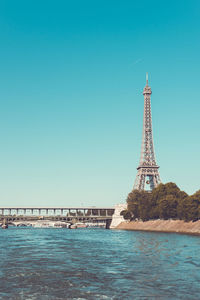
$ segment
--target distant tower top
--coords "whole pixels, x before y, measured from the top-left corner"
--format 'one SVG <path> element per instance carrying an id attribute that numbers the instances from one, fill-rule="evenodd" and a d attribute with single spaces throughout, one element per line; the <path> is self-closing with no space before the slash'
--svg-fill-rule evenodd
<path id="1" fill-rule="evenodd" d="M 146 71 L 146 86 L 148 86 L 148 73 Z"/>
<path id="2" fill-rule="evenodd" d="M 151 95 L 152 93 L 150 86 L 148 84 L 148 73 L 146 73 L 146 86 L 144 87 L 143 94 L 143 95 L 147 94 L 146 95 L 148 94 Z"/>

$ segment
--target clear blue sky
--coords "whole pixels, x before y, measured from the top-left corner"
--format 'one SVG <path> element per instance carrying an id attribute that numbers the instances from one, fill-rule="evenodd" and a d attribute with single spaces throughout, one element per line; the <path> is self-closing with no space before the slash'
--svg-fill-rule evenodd
<path id="1" fill-rule="evenodd" d="M 0 194 L 0 205 L 111 205 L 125 201 L 127 194 L 131 191 L 136 175 L 136 168 L 139 162 L 142 133 L 143 103 L 142 91 L 145 84 L 145 72 L 149 72 L 149 82 L 152 89 L 152 105 L 154 140 L 157 162 L 160 166 L 160 174 L 163 182 L 173 181 L 190 194 L 200 189 L 200 89 L 200 1 L 129 1 L 103 0 L 99 1 L 35 0 L 0 0 Z"/>

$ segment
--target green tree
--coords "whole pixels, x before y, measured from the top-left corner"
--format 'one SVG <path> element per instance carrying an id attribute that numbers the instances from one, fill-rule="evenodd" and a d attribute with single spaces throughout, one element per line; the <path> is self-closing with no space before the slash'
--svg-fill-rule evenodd
<path id="1" fill-rule="evenodd" d="M 177 208 L 178 202 L 177 198 L 174 197 L 174 195 L 169 194 L 159 200 L 158 203 L 159 217 L 162 219 L 167 219 L 171 218 L 176 219 L 177 217 Z"/>
<path id="2" fill-rule="evenodd" d="M 200 191 L 197 191 L 193 196 L 188 196 L 185 192 L 180 190 L 175 183 L 170 182 L 166 184 L 161 184 L 156 187 L 152 192 L 148 192 L 135 190 L 128 194 L 127 201 L 127 211 L 123 213 L 126 218 L 133 219 L 141 219 L 145 221 L 152 219 L 156 219 L 160 218 L 165 219 L 173 218 L 174 219 L 193 220 L 200 219 Z"/>
<path id="3" fill-rule="evenodd" d="M 183 218 L 185 221 L 191 221 L 191 220 L 195 221 L 199 219 L 200 219 L 200 191 L 197 191 L 196 193 L 184 199 L 184 202 L 181 207 L 182 208 L 182 212 Z"/>
<path id="4" fill-rule="evenodd" d="M 122 210 L 124 211 L 120 211 L 122 212 L 119 214 L 123 216 L 125 220 L 132 220 L 133 218 L 133 214 L 128 210 Z"/>

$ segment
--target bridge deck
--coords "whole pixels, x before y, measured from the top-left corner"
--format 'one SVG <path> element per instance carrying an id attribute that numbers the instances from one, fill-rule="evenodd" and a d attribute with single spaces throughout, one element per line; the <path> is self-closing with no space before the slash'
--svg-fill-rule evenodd
<path id="1" fill-rule="evenodd" d="M 0 210 L 5 209 L 14 209 L 12 210 L 19 209 L 47 209 L 51 210 L 55 209 L 57 210 L 61 209 L 66 210 L 77 210 L 98 209 L 102 210 L 106 209 L 106 210 L 110 209 L 114 209 L 114 207 L 104 207 L 88 206 L 84 207 L 68 206 L 54 206 L 50 207 L 46 206 L 2 206 L 1 205 Z"/>
<path id="2" fill-rule="evenodd" d="M 48 216 L 52 215 L 56 216 L 81 217 L 81 216 L 86 217 L 100 217 L 104 216 L 107 217 L 112 216 L 114 212 L 114 208 L 112 207 L 93 207 L 95 206 L 89 207 L 59 207 L 61 206 L 55 207 L 37 207 L 39 206 L 33 207 L 25 207 L 21 206 L 15 207 L 9 206 L 11 207 L 0 207 L 0 214 L 5 216 L 8 215 L 39 215 L 44 215 Z"/>

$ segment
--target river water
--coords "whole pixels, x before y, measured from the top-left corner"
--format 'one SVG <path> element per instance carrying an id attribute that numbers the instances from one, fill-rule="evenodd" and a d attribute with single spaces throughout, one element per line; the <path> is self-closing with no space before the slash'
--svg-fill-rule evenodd
<path id="1" fill-rule="evenodd" d="M 0 229 L 0 299 L 34 299 L 41 300 L 50 299 L 54 300 L 59 299 L 157 299 L 200 299 L 200 237 L 174 234 L 97 229 L 79 229 L 75 230 L 61 229 L 10 228 L 6 230 Z"/>

